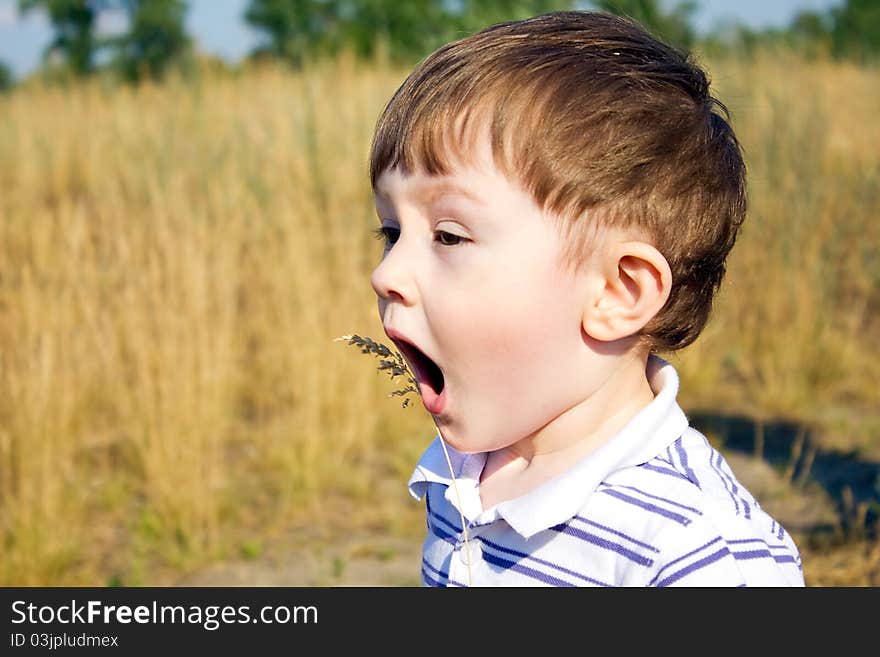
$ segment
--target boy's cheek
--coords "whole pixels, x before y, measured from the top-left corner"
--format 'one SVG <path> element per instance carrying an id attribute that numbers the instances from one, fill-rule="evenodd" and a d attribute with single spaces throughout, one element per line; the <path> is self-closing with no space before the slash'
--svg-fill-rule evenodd
<path id="1" fill-rule="evenodd" d="M 519 394 L 522 390 L 530 387 L 537 364 L 541 362 L 541 345 L 529 339 L 529 332 L 515 322 L 503 327 L 487 327 L 474 320 L 469 340 L 466 346 L 455 358 L 468 374 L 469 383 L 474 383 L 492 396 L 492 392 L 503 397 Z"/>

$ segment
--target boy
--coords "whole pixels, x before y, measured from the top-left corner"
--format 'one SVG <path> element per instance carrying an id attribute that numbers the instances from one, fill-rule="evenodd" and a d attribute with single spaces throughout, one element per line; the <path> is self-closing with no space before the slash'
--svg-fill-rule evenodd
<path id="1" fill-rule="evenodd" d="M 799 553 L 791 537 L 738 482 L 723 458 L 689 423 L 676 402 L 678 376 L 656 353 L 690 345 L 704 325 L 746 209 L 744 164 L 724 106 L 709 95 L 707 78 L 697 66 L 634 23 L 605 13 L 558 12 L 494 26 L 441 48 L 419 65 L 398 89 L 378 121 L 371 153 L 371 178 L 386 251 L 371 277 L 384 329 L 412 367 L 424 405 L 441 433 L 423 455 L 408 485 L 414 497 L 426 500 L 428 531 L 423 550 L 422 580 L 425 585 L 767 586 L 804 584 Z"/>

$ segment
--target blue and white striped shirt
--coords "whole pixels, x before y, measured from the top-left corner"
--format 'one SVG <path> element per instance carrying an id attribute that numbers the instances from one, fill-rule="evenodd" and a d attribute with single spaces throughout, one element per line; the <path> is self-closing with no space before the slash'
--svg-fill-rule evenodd
<path id="1" fill-rule="evenodd" d="M 613 438 L 565 472 L 524 495 L 483 511 L 478 486 L 486 454 L 465 454 L 448 447 L 467 526 L 467 551 L 457 500 L 439 437 L 426 449 L 409 482 L 410 493 L 418 500 L 425 498 L 428 530 L 423 547 L 422 584 L 432 586 L 468 586 L 468 555 L 473 586 L 804 586 L 801 558 L 792 537 L 758 503 L 738 481 L 720 452 L 692 427 L 676 401 L 679 377 L 671 365 L 652 355 L 657 371 L 651 382 L 656 397 Z"/>

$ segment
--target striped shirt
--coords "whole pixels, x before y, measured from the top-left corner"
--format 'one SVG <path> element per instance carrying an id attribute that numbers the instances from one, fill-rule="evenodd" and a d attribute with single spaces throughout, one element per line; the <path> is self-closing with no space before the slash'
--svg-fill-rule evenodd
<path id="1" fill-rule="evenodd" d="M 657 373 L 650 379 L 656 397 L 613 438 L 570 469 L 524 495 L 483 511 L 478 485 L 487 454 L 464 454 L 447 445 L 467 526 L 467 545 L 448 465 L 438 436 L 423 454 L 409 482 L 410 493 L 418 500 L 425 498 L 427 525 L 421 568 L 423 586 L 468 586 L 468 559 L 472 586 L 804 586 L 801 558 L 791 535 L 773 518 L 767 514 L 734 475 L 724 458 L 689 422 L 677 403 L 678 375 L 670 364 L 652 355 Z"/>

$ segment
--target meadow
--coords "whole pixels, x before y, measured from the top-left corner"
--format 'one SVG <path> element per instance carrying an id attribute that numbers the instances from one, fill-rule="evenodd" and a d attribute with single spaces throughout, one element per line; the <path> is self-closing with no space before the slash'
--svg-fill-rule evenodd
<path id="1" fill-rule="evenodd" d="M 366 165 L 375 117 L 407 72 L 382 60 L 365 62 L 344 55 L 294 71 L 266 65 L 130 87 L 98 80 L 72 85 L 26 84 L 0 100 L 0 585 L 149 585 L 173 582 L 175 575 L 232 558 L 260 559 L 263 546 L 282 533 L 317 542 L 340 532 L 376 531 L 417 540 L 424 521 L 406 493 L 406 482 L 434 427 L 419 403 L 408 409 L 387 395 L 394 387 L 369 358 L 333 339 L 351 333 L 382 337 L 368 275 L 382 252 L 371 232 L 375 224 Z M 859 464 L 880 464 L 880 363 L 873 352 L 880 333 L 880 70 L 768 51 L 749 58 L 720 58 L 705 62 L 742 142 L 749 171 L 750 210 L 708 328 L 693 346 L 669 358 L 680 369 L 684 409 L 717 418 L 709 438 L 732 450 L 724 419 L 747 418 L 752 450 L 782 474 L 793 492 L 811 482 L 816 454 L 842 454 Z M 841 520 L 821 541 L 800 535 L 808 585 L 880 585 L 876 498 L 837 487 Z M 781 462 L 770 462 L 771 426 L 783 421 L 800 427 Z"/>

